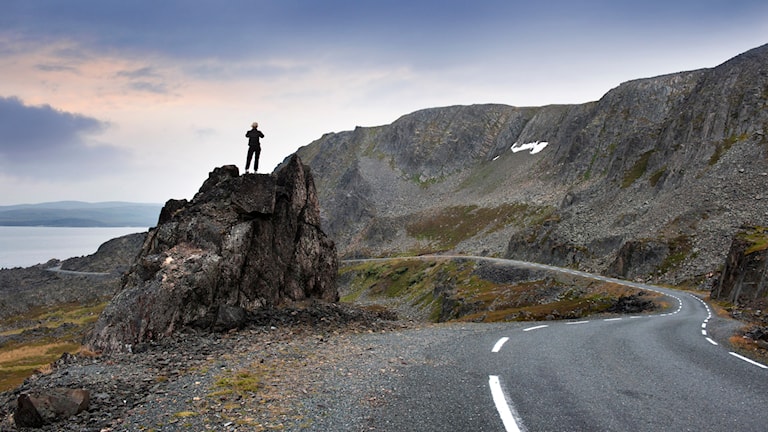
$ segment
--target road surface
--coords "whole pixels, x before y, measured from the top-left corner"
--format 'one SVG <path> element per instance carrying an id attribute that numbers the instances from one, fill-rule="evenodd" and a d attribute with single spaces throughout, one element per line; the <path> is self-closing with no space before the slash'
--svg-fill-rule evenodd
<path id="1" fill-rule="evenodd" d="M 535 264 L 489 258 L 476 258 L 576 274 L 662 292 L 675 300 L 672 309 L 656 314 L 579 320 L 519 323 L 489 326 L 487 331 L 458 334 L 450 343 L 430 346 L 425 364 L 408 368 L 403 373 L 401 389 L 372 420 L 376 430 L 397 431 L 671 431 L 768 431 L 768 369 L 765 365 L 737 355 L 719 344 L 707 331 L 714 317 L 704 301 L 688 293 Z"/>

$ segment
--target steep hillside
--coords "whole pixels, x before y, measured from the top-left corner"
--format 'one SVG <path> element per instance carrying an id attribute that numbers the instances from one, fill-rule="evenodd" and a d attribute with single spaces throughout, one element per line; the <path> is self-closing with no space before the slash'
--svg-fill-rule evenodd
<path id="1" fill-rule="evenodd" d="M 732 234 L 743 224 L 756 224 L 768 217 L 765 187 L 768 182 L 768 44 L 736 57 L 718 67 L 631 81 L 614 88 L 598 101 L 579 105 L 557 105 L 524 108 L 502 105 L 475 105 L 427 109 L 403 116 L 391 124 L 326 135 L 297 152 L 313 169 L 322 209 L 323 226 L 336 241 L 339 252 L 345 257 L 448 251 L 495 255 L 577 267 L 632 278 L 647 278 L 676 283 L 715 272 L 724 261 Z"/>

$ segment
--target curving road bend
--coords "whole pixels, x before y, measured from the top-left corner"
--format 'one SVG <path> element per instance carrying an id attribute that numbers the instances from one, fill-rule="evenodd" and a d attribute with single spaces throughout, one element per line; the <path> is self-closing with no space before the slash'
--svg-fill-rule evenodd
<path id="1" fill-rule="evenodd" d="M 707 326 L 712 318 L 711 312 L 703 301 L 687 293 L 535 264 L 495 259 L 488 260 L 568 272 L 662 292 L 676 300 L 678 307 L 664 313 L 607 319 L 490 325 L 482 331 L 459 332 L 451 343 L 432 346 L 426 356 L 436 361 L 405 370 L 400 392 L 391 400 L 387 410 L 374 414 L 375 430 L 400 431 L 404 430 L 437 431 L 456 430 L 497 431 L 768 431 L 768 368 L 764 365 L 736 355 L 718 344 L 708 333 Z"/>

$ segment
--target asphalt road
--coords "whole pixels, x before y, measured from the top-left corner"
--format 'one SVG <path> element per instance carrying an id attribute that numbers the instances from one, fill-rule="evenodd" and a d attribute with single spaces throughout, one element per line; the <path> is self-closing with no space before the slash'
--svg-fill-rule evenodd
<path id="1" fill-rule="evenodd" d="M 389 401 L 388 408 L 372 418 L 375 430 L 402 431 L 754 431 L 768 431 L 768 367 L 730 353 L 711 336 L 707 328 L 714 319 L 705 303 L 690 294 L 627 282 L 632 285 L 660 291 L 672 297 L 677 307 L 659 314 L 576 321 L 557 321 L 489 326 L 487 331 L 457 332 L 456 338 L 450 342 L 430 346 L 425 364 L 407 369 L 399 392 Z M 513 262 L 510 264 L 554 268 L 532 264 Z"/>

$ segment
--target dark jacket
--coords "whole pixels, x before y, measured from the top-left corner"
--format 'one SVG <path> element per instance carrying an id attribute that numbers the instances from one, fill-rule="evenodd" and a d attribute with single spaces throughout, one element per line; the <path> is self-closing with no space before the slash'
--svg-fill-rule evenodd
<path id="1" fill-rule="evenodd" d="M 248 145 L 252 147 L 260 147 L 260 143 L 259 139 L 264 138 L 264 134 L 260 131 L 255 128 L 253 128 L 247 132 L 245 136 L 249 138 L 249 142 Z"/>

